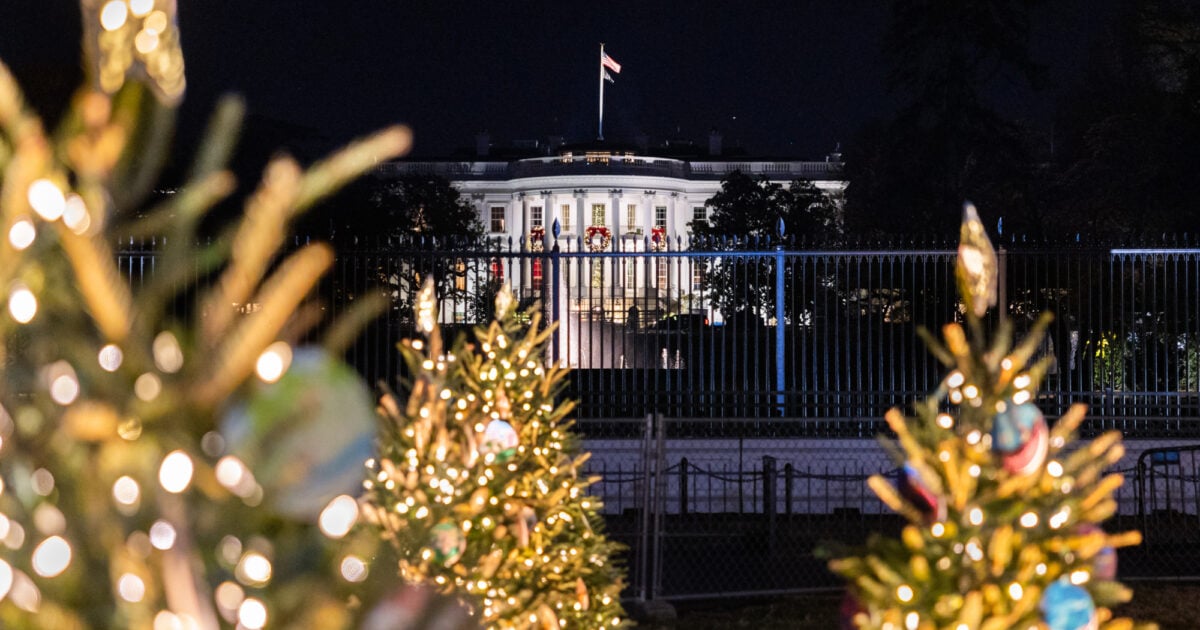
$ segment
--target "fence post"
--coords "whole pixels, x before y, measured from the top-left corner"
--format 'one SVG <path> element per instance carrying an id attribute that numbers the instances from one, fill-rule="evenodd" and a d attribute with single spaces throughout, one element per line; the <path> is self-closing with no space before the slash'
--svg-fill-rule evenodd
<path id="1" fill-rule="evenodd" d="M 776 531 L 776 488 L 777 484 L 776 471 L 776 459 L 771 456 L 763 456 L 763 510 L 768 526 L 767 538 L 769 553 L 774 554 Z"/>
<path id="2" fill-rule="evenodd" d="M 789 462 L 784 466 L 785 490 L 785 514 L 790 517 L 793 512 L 792 499 L 793 501 L 794 477 L 794 468 L 793 464 Z"/>
<path id="3" fill-rule="evenodd" d="M 551 264 L 550 282 L 551 304 L 549 324 L 560 323 L 553 329 L 552 354 L 553 365 L 561 364 L 563 359 L 560 343 L 560 336 L 563 323 L 559 322 L 559 298 L 559 290 L 561 278 L 561 252 L 559 238 L 561 227 L 557 217 L 552 226 L 552 232 L 554 240 L 550 258 Z"/>
<path id="4" fill-rule="evenodd" d="M 649 547 L 651 543 L 651 535 L 650 518 L 652 483 L 651 468 L 651 454 L 653 435 L 653 422 L 655 417 L 651 414 L 647 414 L 645 420 L 642 449 L 642 469 L 643 477 L 641 503 L 641 522 L 640 526 L 641 542 L 638 558 L 638 597 L 642 602 L 647 600 L 650 570 L 649 563 Z"/>
<path id="5" fill-rule="evenodd" d="M 655 427 L 655 468 L 654 537 L 655 555 L 653 565 L 654 569 L 651 590 L 651 598 L 656 600 L 662 589 L 662 544 L 663 514 L 666 503 L 667 479 L 665 473 L 665 419 L 657 412 L 652 416 Z"/>
<path id="6" fill-rule="evenodd" d="M 776 322 L 775 339 L 776 403 L 778 407 L 778 413 L 780 417 L 785 416 L 784 401 L 785 379 L 784 371 L 785 367 L 785 318 L 784 314 L 785 297 L 784 248 L 782 243 L 775 247 L 775 318 Z M 783 218 L 781 218 L 778 226 L 780 238 L 782 239 L 784 228 Z"/>
<path id="7" fill-rule="evenodd" d="M 998 310 L 1001 320 L 1007 318 L 1007 263 L 1008 253 L 1005 247 L 1000 246 L 998 253 L 998 270 L 997 274 L 998 298 Z"/>
<path id="8" fill-rule="evenodd" d="M 680 462 L 679 483 L 679 511 L 680 515 L 686 515 L 688 512 L 688 479 L 687 475 L 688 467 L 688 461 L 687 457 L 683 457 Z"/>

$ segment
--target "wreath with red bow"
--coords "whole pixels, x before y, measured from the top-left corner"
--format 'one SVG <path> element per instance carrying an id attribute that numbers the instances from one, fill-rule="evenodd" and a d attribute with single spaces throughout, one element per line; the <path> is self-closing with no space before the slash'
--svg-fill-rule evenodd
<path id="1" fill-rule="evenodd" d="M 585 229 L 585 243 L 589 251 L 595 253 L 607 250 L 611 244 L 611 232 L 606 226 L 598 225 L 592 225 Z"/>
<path id="2" fill-rule="evenodd" d="M 664 251 L 667 247 L 668 244 L 666 234 L 665 226 L 656 226 L 651 229 L 651 238 L 650 238 L 652 249 L 655 251 Z"/>
<path id="3" fill-rule="evenodd" d="M 529 250 L 535 252 L 539 252 L 543 251 L 544 247 L 545 228 L 542 226 L 534 226 L 531 230 L 529 236 Z"/>

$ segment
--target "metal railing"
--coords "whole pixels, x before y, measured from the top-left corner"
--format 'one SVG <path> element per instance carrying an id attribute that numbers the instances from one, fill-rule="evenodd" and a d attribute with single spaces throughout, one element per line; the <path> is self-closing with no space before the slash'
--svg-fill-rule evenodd
<path id="1" fill-rule="evenodd" d="M 848 436 L 871 434 L 886 408 L 905 405 L 935 388 L 943 370 L 916 336 L 920 325 L 935 330 L 961 316 L 953 276 L 954 250 L 941 247 L 819 249 L 769 243 L 728 240 L 678 252 L 682 239 L 660 244 L 646 238 L 629 242 L 626 251 L 589 251 L 585 241 L 550 243 L 540 251 L 530 251 L 517 243 L 357 239 L 335 242 L 338 260 L 319 297 L 334 315 L 367 292 L 384 292 L 393 308 L 370 326 L 348 358 L 370 381 L 395 382 L 400 368 L 394 344 L 412 333 L 411 303 L 419 278 L 438 278 L 443 320 L 451 329 L 489 319 L 491 297 L 502 283 L 511 286 L 526 307 L 536 307 L 558 327 L 548 359 L 574 367 L 568 395 L 578 399 L 580 418 L 637 417 L 650 413 L 713 418 L 710 429 L 721 434 L 723 417 L 760 417 L 766 429 Z M 1049 417 L 1060 415 L 1072 401 L 1087 404 L 1098 428 L 1112 427 L 1152 435 L 1200 435 L 1200 248 L 1052 247 L 1014 243 L 1000 248 L 1002 278 L 999 307 L 1022 333 L 1042 310 L 1057 313 L 1040 353 L 1056 357 L 1038 400 Z M 151 275 L 160 243 L 119 243 L 120 264 L 132 283 Z M 779 419 L 804 420 L 783 427 Z"/>

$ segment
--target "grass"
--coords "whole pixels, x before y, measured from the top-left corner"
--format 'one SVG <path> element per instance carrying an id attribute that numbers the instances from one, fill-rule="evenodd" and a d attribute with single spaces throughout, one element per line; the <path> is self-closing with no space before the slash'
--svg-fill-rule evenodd
<path id="1" fill-rule="evenodd" d="M 839 608 L 842 597 L 841 593 L 824 593 L 763 600 L 720 601 L 701 604 L 688 604 L 679 606 L 679 618 L 674 627 L 683 630 L 718 630 L 751 628 L 757 630 L 836 630 L 839 626 Z M 1156 621 L 1162 630 L 1189 630 L 1200 626 L 1200 584 L 1188 583 L 1136 582 L 1129 585 L 1134 591 L 1134 600 L 1114 611 L 1119 616 L 1127 616 L 1139 621 Z"/>

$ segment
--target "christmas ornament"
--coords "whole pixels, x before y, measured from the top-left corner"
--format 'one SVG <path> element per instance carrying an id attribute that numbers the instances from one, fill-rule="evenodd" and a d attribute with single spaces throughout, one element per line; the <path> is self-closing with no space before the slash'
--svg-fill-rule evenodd
<path id="1" fill-rule="evenodd" d="M 449 521 L 442 521 L 431 529 L 431 541 L 430 546 L 433 551 L 433 558 L 438 564 L 451 565 L 458 561 L 465 549 L 466 541 L 464 534 L 456 523 Z"/>
<path id="2" fill-rule="evenodd" d="M 1112 580 L 1116 578 L 1118 562 L 1117 555 L 1114 548 L 1110 546 L 1104 546 L 1092 559 L 1092 573 L 1095 578 L 1103 580 Z M 1091 523 L 1085 523 L 1078 527 L 1075 535 L 1086 536 L 1097 534 L 1104 535 L 1103 529 Z"/>
<path id="3" fill-rule="evenodd" d="M 582 578 L 577 578 L 575 588 L 577 600 L 581 606 L 582 610 L 587 611 L 590 607 L 590 599 L 587 587 Z"/>
<path id="4" fill-rule="evenodd" d="M 1030 439 L 1017 450 L 1002 457 L 1003 468 L 1012 474 L 1025 475 L 1031 474 L 1040 468 L 1044 462 L 1049 449 L 1049 430 L 1044 420 L 1040 418 L 1033 426 Z"/>
<path id="5" fill-rule="evenodd" d="M 1049 585 L 1044 592 L 1039 606 L 1048 630 L 1094 630 L 1098 627 L 1095 606 L 1090 594 L 1083 588 L 1073 584 L 1064 578 Z"/>
<path id="6" fill-rule="evenodd" d="M 960 290 L 964 301 L 976 317 L 982 317 L 989 307 L 997 305 L 998 266 L 996 253 L 988 237 L 974 205 L 968 202 L 964 204 L 964 209 L 956 267 Z"/>
<path id="7" fill-rule="evenodd" d="M 371 394 L 356 373 L 343 363 L 317 348 L 300 348 L 295 351 L 290 368 L 277 382 L 259 387 L 246 401 L 236 404 L 225 414 L 220 426 L 228 451 L 249 465 L 255 478 L 264 488 L 266 504 L 281 513 L 296 518 L 315 522 L 322 509 L 335 497 L 342 494 L 356 494 L 361 487 L 362 462 L 372 455 L 375 423 Z"/>
<path id="8" fill-rule="evenodd" d="M 866 612 L 859 601 L 852 592 L 846 591 L 839 608 L 839 623 L 838 630 L 857 630 L 858 626 L 854 619 L 860 613 Z"/>
<path id="9" fill-rule="evenodd" d="M 527 506 L 523 506 L 518 512 L 513 525 L 513 529 L 521 547 L 528 547 L 530 535 L 537 524 L 536 512 Z"/>
<path id="10" fill-rule="evenodd" d="M 497 462 L 505 462 L 515 454 L 519 439 L 517 433 L 511 424 L 503 420 L 495 419 L 486 426 L 480 450 L 484 455 L 493 454 Z"/>
<path id="11" fill-rule="evenodd" d="M 932 491 L 924 481 L 915 467 L 910 463 L 905 463 L 900 470 L 898 480 L 898 487 L 901 494 L 908 502 L 935 521 L 940 521 L 946 519 L 946 508 L 944 503 L 937 494 Z"/>
<path id="12" fill-rule="evenodd" d="M 1032 437 L 1035 426 L 1039 423 L 1045 424 L 1043 413 L 1034 405 L 1029 403 L 1018 405 L 1008 405 L 1005 410 L 994 417 L 992 427 L 992 448 L 1003 454 L 1013 453 L 1029 442 Z"/>

